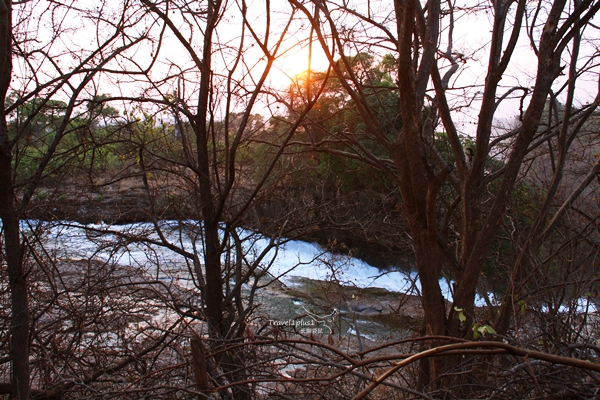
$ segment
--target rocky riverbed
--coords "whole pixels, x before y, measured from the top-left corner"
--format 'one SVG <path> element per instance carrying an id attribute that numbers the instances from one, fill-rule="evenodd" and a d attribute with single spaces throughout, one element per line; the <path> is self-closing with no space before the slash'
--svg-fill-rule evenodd
<path id="1" fill-rule="evenodd" d="M 316 280 L 302 277 L 294 277 L 287 285 L 278 283 L 263 289 L 257 296 L 257 301 L 260 305 L 256 314 L 261 316 L 260 320 L 269 320 L 270 324 L 282 323 L 282 331 L 288 334 L 312 333 L 306 327 L 317 327 L 317 334 L 326 335 L 332 333 L 336 336 L 360 336 L 362 340 L 379 343 L 388 340 L 398 340 L 414 335 L 418 330 L 423 313 L 420 298 L 414 295 L 393 292 L 380 288 L 362 288 L 342 285 L 336 282 Z"/>

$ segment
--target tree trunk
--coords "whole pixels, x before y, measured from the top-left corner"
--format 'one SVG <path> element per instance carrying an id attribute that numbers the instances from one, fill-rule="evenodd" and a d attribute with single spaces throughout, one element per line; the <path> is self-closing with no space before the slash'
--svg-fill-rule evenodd
<path id="1" fill-rule="evenodd" d="M 12 397 L 19 399 L 29 399 L 29 331 L 30 319 L 28 306 L 27 275 L 23 267 L 21 253 L 19 218 L 14 202 L 14 194 L 11 181 L 11 157 L 4 152 L 4 142 L 0 154 L 0 215 L 4 237 L 4 247 L 9 279 L 9 287 L 11 294 L 11 335 L 10 354 L 12 365 Z M 6 121 L 0 121 L 0 135 L 5 136 L 6 128 Z"/>
<path id="2" fill-rule="evenodd" d="M 208 114 L 212 75 L 211 66 L 213 33 L 219 16 L 220 1 L 209 1 L 206 28 L 203 46 L 203 59 L 200 67 L 201 71 L 198 105 L 198 112 L 195 122 L 195 128 L 198 163 L 198 178 L 201 206 L 205 235 L 204 242 L 205 252 L 204 257 L 206 273 L 206 286 L 204 295 L 206 304 L 208 321 L 212 334 L 222 338 L 227 328 L 222 326 L 223 318 L 223 291 L 219 231 L 219 217 L 211 180 L 208 120 Z"/>
<path id="3" fill-rule="evenodd" d="M 3 0 L 0 4 L 0 97 L 2 101 L 2 107 L 0 113 L 0 215 L 4 237 L 4 247 L 9 279 L 9 287 L 11 294 L 11 331 L 10 354 L 12 366 L 11 386 L 12 398 L 21 399 L 29 399 L 29 332 L 30 318 L 28 306 L 27 276 L 22 263 L 19 220 L 20 216 L 14 202 L 14 190 L 12 184 L 12 152 L 4 106 L 9 85 L 11 80 L 12 70 L 12 16 L 11 1 Z"/>

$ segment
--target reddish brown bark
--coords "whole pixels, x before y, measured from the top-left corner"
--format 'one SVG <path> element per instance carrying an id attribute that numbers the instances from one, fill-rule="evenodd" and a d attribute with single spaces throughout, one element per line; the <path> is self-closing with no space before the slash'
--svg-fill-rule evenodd
<path id="1" fill-rule="evenodd" d="M 0 215 L 4 240 L 4 248 L 9 278 L 9 287 L 11 295 L 11 325 L 10 354 L 12 367 L 11 386 L 12 398 L 23 399 L 29 399 L 29 340 L 30 318 L 28 305 L 27 276 L 22 263 L 20 238 L 19 215 L 18 209 L 15 205 L 14 189 L 12 185 L 12 150 L 8 133 L 7 118 L 3 105 L 0 111 Z M 1 1 L 0 6 L 0 98 L 4 106 L 12 74 L 12 6 L 10 1 Z"/>

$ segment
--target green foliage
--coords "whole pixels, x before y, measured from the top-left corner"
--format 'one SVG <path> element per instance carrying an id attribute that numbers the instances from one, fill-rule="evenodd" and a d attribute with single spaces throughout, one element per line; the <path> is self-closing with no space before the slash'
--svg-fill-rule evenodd
<path id="1" fill-rule="evenodd" d="M 110 105 L 106 104 L 106 102 L 109 98 L 109 96 L 105 94 L 101 94 L 93 97 L 91 101 L 88 102 L 87 107 L 92 119 L 96 120 L 101 117 L 102 118 L 114 118 L 120 114 L 118 110 Z"/>
<path id="2" fill-rule="evenodd" d="M 348 151 L 348 144 L 352 148 L 362 147 L 378 158 L 387 155 L 387 150 L 368 133 L 363 119 L 358 111 L 355 103 L 347 95 L 342 84 L 343 79 L 349 82 L 349 74 L 356 76 L 361 85 L 360 90 L 365 96 L 365 100 L 374 112 L 378 122 L 391 140 L 395 139 L 401 127 L 401 119 L 399 111 L 399 95 L 392 74 L 395 63 L 393 56 L 389 55 L 378 61 L 371 54 L 361 53 L 347 59 L 345 63 L 341 60 L 337 61 L 341 71 L 341 77 L 332 72 L 330 76 L 317 72 L 312 74 L 310 84 L 306 82 L 307 76 L 303 76 L 296 84 L 297 96 L 304 98 L 307 94 L 308 86 L 313 94 L 324 84 L 323 92 L 308 116 L 308 123 L 304 126 L 310 141 L 317 143 L 326 139 L 330 142 L 323 151 L 316 154 L 317 163 L 311 175 L 321 179 L 344 194 L 357 191 L 379 193 L 389 192 L 394 185 L 389 177 L 371 165 L 340 154 Z M 292 100 L 292 104 L 298 104 L 297 100 Z"/>
<path id="3" fill-rule="evenodd" d="M 483 337 L 489 334 L 496 335 L 496 331 L 490 325 L 484 324 L 483 325 L 476 322 L 472 325 L 473 336 L 476 341 L 479 337 Z M 454 309 L 457 313 L 458 318 L 461 323 L 467 322 L 467 317 L 464 312 L 464 309 L 455 306 Z"/>
<path id="4" fill-rule="evenodd" d="M 47 152 L 53 140 L 56 131 L 62 122 L 67 105 L 63 101 L 35 99 L 19 105 L 9 116 L 8 123 L 9 136 L 13 144 L 13 165 L 14 177 L 18 184 L 31 178 L 37 169 L 39 164 Z M 8 103 L 13 104 L 19 100 L 14 93 L 9 96 Z"/>
<path id="5" fill-rule="evenodd" d="M 54 152 L 45 169 L 44 178 L 54 176 L 61 171 L 71 173 L 80 168 L 96 173 L 112 169 L 116 170 L 122 166 L 127 154 L 122 143 L 115 139 L 115 135 L 122 127 L 117 119 L 118 111 L 105 103 L 109 96 L 101 95 L 93 98 L 85 108 L 75 110 L 68 121 L 64 121 L 68 104 L 59 100 L 35 99 L 24 102 L 13 109 L 8 119 L 9 136 L 13 143 L 13 178 L 16 184 L 20 185 L 32 178 L 49 151 Z M 7 106 L 15 105 L 20 100 L 14 92 L 8 97 Z"/>

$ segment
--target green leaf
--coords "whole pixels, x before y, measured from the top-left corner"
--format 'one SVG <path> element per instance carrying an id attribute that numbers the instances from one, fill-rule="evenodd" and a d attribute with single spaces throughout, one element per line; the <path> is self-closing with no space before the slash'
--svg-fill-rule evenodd
<path id="1" fill-rule="evenodd" d="M 477 323 L 475 323 L 472 328 L 474 337 L 476 339 L 478 339 L 480 335 L 484 336 L 488 334 L 497 334 L 495 330 L 489 325 L 480 325 Z"/>
<path id="2" fill-rule="evenodd" d="M 487 325 L 485 325 L 486 331 L 491 334 L 497 334 L 497 333 L 491 326 Z"/>
<path id="3" fill-rule="evenodd" d="M 478 323 L 474 323 L 473 328 L 472 326 L 473 336 L 476 341 L 479 338 L 480 334 L 479 330 L 480 326 Z"/>
<path id="4" fill-rule="evenodd" d="M 464 313 L 462 308 L 456 307 L 454 307 L 454 309 L 457 313 L 458 311 L 458 317 L 460 322 L 465 322 L 467 318 L 466 317 Z"/>
<path id="5" fill-rule="evenodd" d="M 524 300 L 520 300 L 519 302 L 520 308 L 521 313 L 524 314 L 526 312 L 527 308 L 527 304 Z"/>

